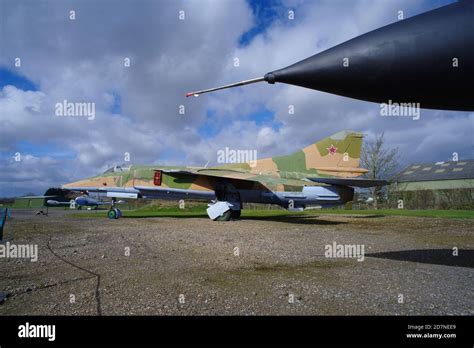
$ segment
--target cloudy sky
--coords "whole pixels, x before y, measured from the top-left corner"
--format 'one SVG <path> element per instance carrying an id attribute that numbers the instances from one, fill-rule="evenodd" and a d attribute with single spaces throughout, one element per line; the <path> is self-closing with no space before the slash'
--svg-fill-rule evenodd
<path id="1" fill-rule="evenodd" d="M 453 152 L 459 153 L 459 158 L 473 158 L 473 129 L 474 113 L 422 110 L 420 120 L 380 117 L 380 105 L 281 84 L 270 85 L 263 83 L 186 99 L 185 92 L 256 77 L 293 63 L 358 35 L 396 21 L 400 10 L 408 17 L 454 2 L 450 0 L 344 0 L 246 1 L 242 0 L 188 1 L 143 0 L 123 1 L 100 0 L 94 1 L 0 0 L 0 196 L 12 196 L 30 193 L 42 194 L 47 188 L 96 174 L 115 164 L 123 163 L 128 152 L 132 164 L 169 164 L 200 165 L 216 163 L 218 150 L 228 147 L 235 149 L 257 149 L 259 158 L 292 152 L 342 129 L 352 129 L 365 133 L 367 142 L 384 131 L 389 147 L 399 147 L 402 164 L 420 161 L 450 160 Z M 95 103 L 95 117 L 57 117 L 55 105 L 64 101 Z M 294 114 L 288 114 L 288 105 L 294 105 Z M 288 11 L 294 11 L 294 20 L 289 19 Z"/>

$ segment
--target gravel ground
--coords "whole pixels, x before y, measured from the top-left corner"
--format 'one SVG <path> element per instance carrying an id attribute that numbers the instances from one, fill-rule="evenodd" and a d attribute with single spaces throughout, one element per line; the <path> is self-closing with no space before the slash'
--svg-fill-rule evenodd
<path id="1" fill-rule="evenodd" d="M 474 224 L 473 220 L 335 215 L 252 218 L 229 222 L 214 222 L 204 218 L 153 218 L 109 220 L 104 218 L 81 218 L 72 216 L 69 211 L 53 210 L 49 217 L 35 216 L 32 210 L 14 211 L 15 218 L 7 223 L 5 230 L 7 242 L 18 244 L 37 244 L 39 249 L 38 261 L 0 258 L 0 311 L 0 315 L 282 315 L 427 315 L 474 314 Z M 364 244 L 365 258 L 361 263 L 354 258 L 325 258 L 325 244 Z M 453 246 L 459 249 L 459 256 L 453 256 Z"/>

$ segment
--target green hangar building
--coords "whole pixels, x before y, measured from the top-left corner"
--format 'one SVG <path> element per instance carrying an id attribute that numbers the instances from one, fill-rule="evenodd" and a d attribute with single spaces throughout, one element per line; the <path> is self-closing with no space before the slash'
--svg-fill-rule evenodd
<path id="1" fill-rule="evenodd" d="M 397 205 L 402 199 L 404 208 L 415 209 L 433 208 L 444 209 L 474 209 L 474 160 L 460 160 L 457 161 L 411 164 L 394 177 L 390 189 L 390 200 Z"/>

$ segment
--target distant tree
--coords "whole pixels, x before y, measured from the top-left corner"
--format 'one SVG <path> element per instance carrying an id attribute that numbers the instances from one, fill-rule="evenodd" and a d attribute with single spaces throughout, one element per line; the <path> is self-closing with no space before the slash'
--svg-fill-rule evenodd
<path id="1" fill-rule="evenodd" d="M 384 132 L 381 135 L 377 136 L 374 142 L 368 143 L 362 148 L 361 159 L 362 168 L 363 167 L 369 170 L 365 175 L 368 179 L 389 180 L 393 178 L 399 169 L 399 161 L 398 163 L 399 154 L 398 148 L 387 148 L 385 143 Z M 378 205 L 378 201 L 384 189 L 381 187 L 374 187 L 370 189 L 374 200 L 374 208 L 377 209 Z"/>

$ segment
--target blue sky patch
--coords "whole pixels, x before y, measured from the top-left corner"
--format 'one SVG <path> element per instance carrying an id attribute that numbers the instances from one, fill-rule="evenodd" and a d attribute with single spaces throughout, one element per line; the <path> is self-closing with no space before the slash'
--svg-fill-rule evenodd
<path id="1" fill-rule="evenodd" d="M 15 146 L 16 149 L 15 152 L 19 152 L 24 155 L 30 154 L 36 157 L 46 157 L 44 156 L 52 157 L 56 159 L 73 159 L 76 157 L 76 153 L 74 151 L 67 149 L 63 146 L 59 146 L 55 144 L 44 142 L 40 144 L 38 143 L 33 143 L 27 140 L 21 140 L 16 143 Z"/>
<path id="2" fill-rule="evenodd" d="M 249 0 L 248 3 L 252 9 L 254 20 L 255 21 L 254 26 L 240 37 L 239 44 L 241 46 L 245 46 L 249 44 L 254 37 L 266 31 L 270 27 L 272 23 L 282 15 L 283 11 L 283 7 L 280 0 L 271 0 L 265 1 L 253 0 Z"/>
<path id="3" fill-rule="evenodd" d="M 12 85 L 19 89 L 26 91 L 36 91 L 40 88 L 33 82 L 25 77 L 17 73 L 12 71 L 5 68 L 0 68 L 0 89 L 7 85 Z"/>
<path id="4" fill-rule="evenodd" d="M 206 114 L 206 119 L 204 123 L 198 128 L 198 133 L 204 138 L 211 138 L 217 135 L 221 129 L 214 110 L 208 110 Z"/>
<path id="5" fill-rule="evenodd" d="M 258 111 L 245 116 L 244 120 L 254 121 L 258 127 L 268 126 L 277 131 L 280 127 L 282 125 L 274 120 L 275 112 L 268 109 L 264 107 L 263 107 L 258 110 Z"/>
<path id="6" fill-rule="evenodd" d="M 110 107 L 110 112 L 113 114 L 121 114 L 121 96 L 117 93 L 113 92 L 111 93 L 114 97 L 114 102 L 111 108 Z"/>

